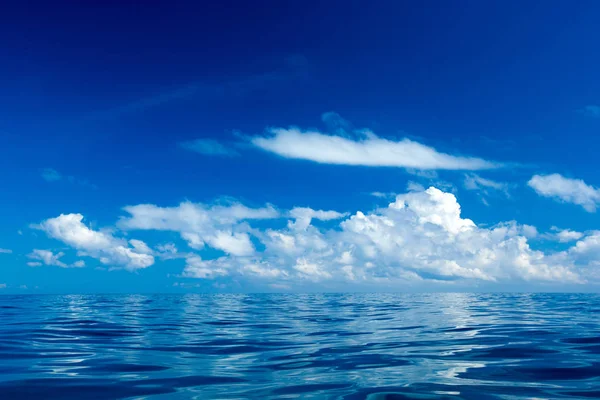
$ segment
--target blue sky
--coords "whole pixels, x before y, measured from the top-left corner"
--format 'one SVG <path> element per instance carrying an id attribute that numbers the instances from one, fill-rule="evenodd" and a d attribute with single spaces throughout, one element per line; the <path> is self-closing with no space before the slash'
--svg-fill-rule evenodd
<path id="1" fill-rule="evenodd" d="M 596 1 L 464 2 L 458 7 L 451 3 L 283 2 L 155 3 L 153 7 L 124 2 L 9 4 L 0 17 L 2 49 L 0 107 L 2 222 L 0 226 L 0 291 L 7 293 L 105 292 L 509 290 L 597 290 L 600 284 L 599 178 L 595 167 L 600 126 L 600 52 L 596 51 L 600 5 Z"/>

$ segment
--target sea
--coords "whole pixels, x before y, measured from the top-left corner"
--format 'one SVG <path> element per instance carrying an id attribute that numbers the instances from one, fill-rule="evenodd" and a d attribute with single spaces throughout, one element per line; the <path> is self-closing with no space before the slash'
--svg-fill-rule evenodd
<path id="1" fill-rule="evenodd" d="M 0 295 L 0 399 L 371 399 L 579 399 L 600 398 L 600 294 L 482 294 L 476 293 L 376 294 L 339 294 L 34 295 Z"/>

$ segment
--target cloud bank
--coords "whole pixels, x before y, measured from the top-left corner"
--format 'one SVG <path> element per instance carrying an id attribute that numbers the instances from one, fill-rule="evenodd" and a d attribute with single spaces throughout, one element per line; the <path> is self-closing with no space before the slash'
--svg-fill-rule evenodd
<path id="1" fill-rule="evenodd" d="M 376 285 L 383 284 L 401 289 L 416 284 L 466 285 L 541 282 L 572 283 L 597 282 L 596 263 L 600 262 L 600 232 L 577 235 L 566 231 L 557 233 L 557 240 L 575 242 L 566 251 L 547 253 L 531 248 L 529 241 L 533 238 L 544 240 L 534 227 L 507 221 L 491 227 L 482 227 L 461 215 L 461 207 L 454 194 L 432 187 L 398 195 L 385 207 L 351 213 L 298 207 L 288 211 L 279 210 L 270 205 L 258 208 L 251 208 L 238 203 L 219 205 L 185 202 L 173 207 L 144 204 L 124 207 L 127 214 L 117 222 L 117 227 L 125 234 L 134 234 L 139 231 L 177 232 L 186 248 L 182 253 L 175 244 L 157 244 L 154 251 L 144 242 L 134 239 L 127 241 L 108 231 L 96 231 L 84 225 L 80 214 L 67 214 L 44 221 L 38 227 L 50 236 L 76 249 L 79 254 L 94 258 L 106 265 L 134 270 L 151 266 L 158 254 L 183 259 L 182 277 L 204 279 L 230 279 L 266 282 L 273 287 L 293 287 L 297 283 L 313 284 Z M 316 220 L 331 221 L 326 224 L 312 224 Z"/>

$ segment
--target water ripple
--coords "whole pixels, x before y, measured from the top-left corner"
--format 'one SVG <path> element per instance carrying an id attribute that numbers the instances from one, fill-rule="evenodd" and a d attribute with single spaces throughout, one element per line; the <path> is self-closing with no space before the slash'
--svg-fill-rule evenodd
<path id="1" fill-rule="evenodd" d="M 308 294 L 302 295 L 149 295 L 0 296 L 0 392 L 3 398 L 105 399 L 128 398 L 209 399 L 213 398 L 312 399 L 576 399 L 600 397 L 600 296 L 591 294 L 435 294 L 406 295 L 380 294 Z"/>

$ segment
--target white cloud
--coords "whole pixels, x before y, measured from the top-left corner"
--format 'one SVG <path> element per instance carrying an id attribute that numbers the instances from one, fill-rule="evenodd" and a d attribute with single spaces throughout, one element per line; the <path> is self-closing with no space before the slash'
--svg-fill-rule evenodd
<path id="1" fill-rule="evenodd" d="M 483 191 L 487 190 L 506 191 L 508 188 L 508 184 L 494 181 L 489 179 L 483 178 L 481 176 L 472 173 L 472 174 L 465 174 L 464 184 L 465 188 L 469 190 L 474 190 Z"/>
<path id="2" fill-rule="evenodd" d="M 207 245 L 230 254 L 241 256 L 253 253 L 254 247 L 247 232 L 249 227 L 238 222 L 245 220 L 268 219 L 278 218 L 279 212 L 271 206 L 256 209 L 247 207 L 240 204 L 233 204 L 226 206 L 208 206 L 198 203 L 184 202 L 176 207 L 161 207 L 150 204 L 145 204 L 125 207 L 124 210 L 131 215 L 118 221 L 118 226 L 124 230 L 161 230 L 178 232 L 191 248 L 200 249 Z"/>
<path id="3" fill-rule="evenodd" d="M 40 266 L 42 263 L 49 266 L 56 266 L 66 268 L 69 266 L 61 261 L 60 262 L 60 258 L 64 256 L 64 253 L 62 252 L 55 254 L 51 251 L 47 250 L 34 249 L 27 257 L 33 260 L 39 260 L 37 261 L 29 262 L 28 265 L 31 266 Z"/>
<path id="4" fill-rule="evenodd" d="M 527 241 L 538 236 L 537 228 L 510 221 L 487 227 L 478 226 L 473 220 L 462 217 L 461 208 L 455 195 L 432 187 L 425 190 L 415 190 L 399 195 L 385 207 L 345 214 L 302 207 L 280 212 L 271 206 L 251 208 L 238 204 L 212 206 L 186 202 L 174 207 L 163 207 L 145 204 L 124 208 L 131 215 L 118 221 L 117 226 L 125 230 L 137 229 L 178 232 L 191 248 L 198 249 L 207 246 L 224 251 L 225 255 L 179 253 L 173 244 L 150 247 L 141 241 L 118 239 L 111 233 L 92 230 L 81 223 L 81 215 L 72 214 L 45 221 L 41 226 L 48 234 L 101 261 L 135 269 L 139 259 L 150 260 L 144 266 L 150 265 L 154 255 L 173 254 L 186 259 L 181 277 L 216 280 L 227 275 L 236 282 L 244 279 L 261 280 L 270 285 L 293 287 L 298 284 L 385 285 L 401 288 L 405 285 L 434 283 L 438 285 L 477 285 L 481 281 L 500 284 L 519 282 L 534 282 L 579 283 L 587 281 L 600 283 L 600 276 L 594 275 L 594 263 L 600 264 L 600 233 L 593 232 L 579 238 L 575 245 L 564 251 L 555 253 L 533 250 Z M 288 218 L 288 224 L 273 223 L 252 225 L 259 219 Z M 337 221 L 325 227 L 311 222 L 315 219 Z"/>
<path id="5" fill-rule="evenodd" d="M 538 281 L 583 282 L 574 265 L 566 266 L 543 253 L 530 248 L 527 239 L 538 234 L 534 227 L 510 222 L 499 224 L 491 228 L 478 227 L 473 221 L 461 217 L 460 207 L 454 195 L 430 187 L 425 191 L 399 195 L 388 207 L 366 213 L 360 211 L 343 220 L 336 229 L 320 229 L 310 224 L 303 224 L 300 230 L 294 222 L 281 229 L 252 230 L 264 247 L 263 251 L 247 256 L 232 255 L 211 260 L 204 260 L 197 256 L 189 257 L 183 276 L 209 279 L 226 275 L 249 275 L 283 284 L 297 281 L 371 283 L 384 282 L 402 284 L 417 281 L 482 281 L 495 282 Z"/>
<path id="6" fill-rule="evenodd" d="M 34 261 L 36 262 L 27 262 L 27 265 L 31 267 L 38 267 L 44 265 L 42 262 Z"/>
<path id="7" fill-rule="evenodd" d="M 556 233 L 550 233 L 543 236 L 550 239 L 555 240 L 561 243 L 566 243 L 574 241 L 581 239 L 584 235 L 584 233 L 572 230 L 566 229 L 560 229 L 554 226 L 550 229 Z"/>
<path id="8" fill-rule="evenodd" d="M 510 197 L 509 190 L 509 185 L 506 183 L 499 182 L 484 178 L 474 173 L 465 174 L 464 181 L 464 185 L 465 189 L 478 192 L 480 199 L 484 205 L 489 206 L 487 197 L 499 192 L 506 197 Z"/>
<path id="9" fill-rule="evenodd" d="M 168 255 L 174 255 L 178 253 L 178 249 L 174 243 L 167 243 L 156 246 L 156 249 L 159 254 Z"/>
<path id="10" fill-rule="evenodd" d="M 236 156 L 240 154 L 238 152 L 213 139 L 197 139 L 195 140 L 182 142 L 179 144 L 181 148 L 190 151 L 205 155 L 220 156 Z"/>
<path id="11" fill-rule="evenodd" d="M 595 212 L 598 202 L 600 202 L 600 190 L 592 186 L 586 184 L 583 180 L 566 178 L 559 174 L 553 174 L 549 175 L 535 175 L 529 180 L 528 185 L 536 191 L 541 196 L 552 198 L 559 201 L 576 204 L 582 206 L 587 212 Z"/>
<path id="12" fill-rule="evenodd" d="M 7 288 L 7 284 L 3 283 L 1 284 L 0 285 L 0 289 L 3 289 Z"/>
<path id="13" fill-rule="evenodd" d="M 370 195 L 378 198 L 385 199 L 389 199 L 394 198 L 398 194 L 394 192 L 382 192 L 374 191 L 376 192 L 371 192 Z M 409 182 L 408 185 L 409 190 L 413 190 L 410 188 L 414 188 L 418 186 L 417 185 L 422 189 L 423 187 L 413 182 Z"/>
<path id="14" fill-rule="evenodd" d="M 12 254 L 13 252 L 12 250 L 8 249 L 0 248 L 0 254 Z"/>
<path id="15" fill-rule="evenodd" d="M 293 226 L 298 229 L 306 229 L 310 225 L 312 220 L 315 219 L 323 221 L 326 221 L 339 219 L 347 215 L 346 213 L 340 213 L 336 211 L 332 211 L 314 210 L 310 208 L 304 207 L 295 207 L 289 212 L 290 217 L 295 219 Z"/>
<path id="16" fill-rule="evenodd" d="M 98 259 L 103 264 L 116 267 L 122 267 L 129 270 L 142 269 L 154 264 L 154 258 L 145 243 L 137 240 L 131 240 L 128 244 L 126 240 L 117 238 L 108 232 L 102 232 L 93 230 L 84 225 L 82 214 L 62 214 L 58 217 L 49 219 L 34 227 L 43 230 L 49 237 L 59 240 L 76 249 L 82 254 Z"/>
<path id="17" fill-rule="evenodd" d="M 192 278 L 212 279 L 219 276 L 224 276 L 229 274 L 229 269 L 233 268 L 232 264 L 233 260 L 224 257 L 216 259 L 204 260 L 199 255 L 191 255 L 186 258 L 186 264 L 182 276 Z"/>
<path id="18" fill-rule="evenodd" d="M 279 155 L 286 158 L 310 160 L 319 163 L 345 165 L 380 166 L 410 168 L 422 170 L 432 169 L 455 170 L 478 170 L 496 168 L 501 165 L 478 158 L 457 156 L 438 152 L 433 148 L 410 140 L 406 138 L 398 141 L 381 138 L 367 131 L 362 131 L 362 136 L 354 139 L 341 136 L 328 135 L 315 131 L 302 131 L 297 128 L 273 128 L 268 130 L 269 136 L 258 136 L 251 139 L 252 144 L 259 148 Z"/>

